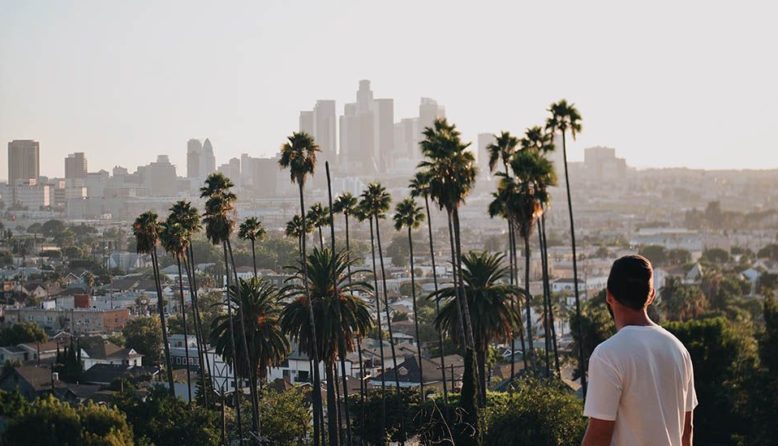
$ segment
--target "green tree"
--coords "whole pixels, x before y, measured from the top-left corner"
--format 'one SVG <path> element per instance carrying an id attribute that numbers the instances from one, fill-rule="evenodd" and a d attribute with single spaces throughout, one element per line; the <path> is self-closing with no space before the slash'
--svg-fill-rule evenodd
<path id="1" fill-rule="evenodd" d="M 713 248 L 705 250 L 702 254 L 701 260 L 704 261 L 715 264 L 723 264 L 728 262 L 732 259 L 727 251 L 719 248 Z"/>
<path id="2" fill-rule="evenodd" d="M 318 232 L 320 244 L 320 249 L 324 249 L 323 227 L 328 226 L 331 222 L 329 217 L 330 213 L 328 207 L 324 207 L 321 203 L 316 203 L 311 206 L 305 218 L 310 221 L 313 226 Z"/>
<path id="3" fill-rule="evenodd" d="M 161 356 L 160 348 L 163 341 L 160 319 L 154 315 L 150 317 L 141 317 L 128 320 L 122 332 L 125 339 L 125 347 L 132 348 L 144 356 L 144 363 L 148 365 L 159 363 Z"/>
<path id="4" fill-rule="evenodd" d="M 552 103 L 548 110 L 551 116 L 547 119 L 546 128 L 553 134 L 560 133 L 562 137 L 563 158 L 565 182 L 567 197 L 571 240 L 575 303 L 576 315 L 580 316 L 581 312 L 580 297 L 578 285 L 577 252 L 576 246 L 574 216 L 568 168 L 566 144 L 566 136 L 569 131 L 574 140 L 582 129 L 581 116 L 575 105 L 563 99 L 556 103 Z M 581 383 L 585 395 L 586 389 L 586 365 L 581 345 L 578 354 L 578 373 L 581 378 Z"/>
<path id="5" fill-rule="evenodd" d="M 676 321 L 685 321 L 699 317 L 707 311 L 709 304 L 708 300 L 703 291 L 696 285 L 683 285 L 678 278 L 667 278 L 665 285 L 660 292 L 658 306 L 662 311 L 663 318 L 667 320 Z"/>
<path id="6" fill-rule="evenodd" d="M 23 343 L 43 343 L 47 341 L 48 337 L 43 329 L 35 323 L 30 321 L 23 321 L 6 327 L 0 328 L 0 346 L 14 346 Z"/>
<path id="7" fill-rule="evenodd" d="M 314 174 L 319 148 L 312 136 L 304 132 L 294 132 L 287 140 L 282 147 L 279 163 L 282 168 L 289 168 L 291 181 L 298 185 L 300 208 L 300 223 L 299 228 L 304 228 L 299 231 L 300 249 L 300 263 L 303 269 L 303 276 L 307 277 L 307 258 L 305 233 L 308 226 L 306 222 L 304 198 L 304 189 L 308 176 Z M 323 409 L 321 397 L 319 368 L 314 366 L 313 375 L 312 405 L 314 410 L 314 445 L 318 446 L 320 442 L 320 426 L 319 422 L 323 417 Z M 313 347 L 317 345 L 315 319 L 312 300 L 307 294 L 306 287 L 306 298 L 308 305 L 310 331 L 312 335 L 312 344 L 308 347 L 312 352 L 314 364 L 319 364 L 318 349 Z M 330 432 L 331 436 L 336 434 Z"/>
<path id="8" fill-rule="evenodd" d="M 262 394 L 261 405 L 263 416 L 263 423 L 265 435 L 268 444 L 283 446 L 290 446 L 306 444 L 306 440 L 310 427 L 310 418 L 308 396 L 309 391 L 303 387 L 296 387 L 280 392 L 268 388 L 264 389 Z"/>
<path id="9" fill-rule="evenodd" d="M 603 290 L 594 297 L 586 301 L 583 307 L 580 315 L 573 313 L 570 318 L 570 326 L 574 343 L 572 350 L 573 352 L 584 351 L 584 359 L 587 363 L 595 347 L 616 333 L 616 328 L 612 318 L 609 313 L 606 302 L 606 290 Z M 573 374 L 574 380 L 579 378 L 579 370 L 575 370 Z"/>
<path id="10" fill-rule="evenodd" d="M 40 229 L 40 233 L 47 237 L 54 237 L 59 234 L 66 230 L 66 225 L 60 220 L 53 219 L 47 221 L 43 223 Z"/>
<path id="11" fill-rule="evenodd" d="M 668 263 L 668 252 L 664 246 L 660 245 L 648 245 L 640 247 L 638 254 L 648 259 L 655 267 L 662 266 Z"/>
<path id="12" fill-rule="evenodd" d="M 774 261 L 778 261 L 778 244 L 770 244 L 760 249 L 757 253 L 757 258 L 765 258 Z"/>
<path id="13" fill-rule="evenodd" d="M 256 246 L 255 246 L 257 241 L 261 241 L 265 239 L 266 235 L 266 231 L 261 222 L 255 217 L 250 217 L 240 224 L 238 235 L 239 238 L 245 240 L 249 240 L 251 245 L 252 257 L 254 273 L 254 276 L 257 277 Z"/>

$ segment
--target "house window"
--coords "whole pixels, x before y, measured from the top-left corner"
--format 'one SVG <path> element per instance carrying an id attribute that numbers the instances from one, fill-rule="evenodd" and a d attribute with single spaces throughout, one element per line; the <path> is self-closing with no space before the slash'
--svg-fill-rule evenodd
<path id="1" fill-rule="evenodd" d="M 299 371 L 297 377 L 297 381 L 304 382 L 308 382 L 309 380 L 309 372 L 307 371 Z"/>

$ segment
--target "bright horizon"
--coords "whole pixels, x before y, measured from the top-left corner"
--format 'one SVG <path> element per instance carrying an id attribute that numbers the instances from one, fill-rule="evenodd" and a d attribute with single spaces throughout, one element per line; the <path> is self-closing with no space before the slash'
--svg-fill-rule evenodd
<path id="1" fill-rule="evenodd" d="M 612 147 L 634 167 L 749 168 L 778 168 L 778 146 L 770 133 L 778 121 L 778 63 L 772 55 L 778 38 L 778 6 L 765 2 L 722 3 L 661 1 L 638 6 L 612 2 L 517 5 L 512 3 L 395 2 L 379 4 L 354 1 L 297 3 L 296 11 L 283 2 L 213 4 L 197 2 L 35 2 L 0 0 L 0 179 L 7 176 L 7 143 L 14 139 L 35 139 L 41 143 L 41 175 L 63 176 L 65 155 L 85 151 L 91 172 L 121 164 L 132 171 L 166 153 L 184 176 L 187 139 L 210 137 L 219 165 L 245 152 L 253 156 L 271 156 L 290 133 L 298 128 L 299 111 L 311 109 L 317 99 L 336 99 L 338 115 L 346 102 L 353 102 L 359 79 L 370 79 L 375 96 L 395 99 L 395 121 L 417 115 L 420 97 L 432 97 L 445 107 L 447 116 L 474 145 L 477 134 L 509 130 L 516 134 L 545 120 L 547 105 L 563 97 L 575 103 L 583 115 L 583 133 L 569 148 L 570 160 L 582 159 L 582 148 L 600 145 Z"/>

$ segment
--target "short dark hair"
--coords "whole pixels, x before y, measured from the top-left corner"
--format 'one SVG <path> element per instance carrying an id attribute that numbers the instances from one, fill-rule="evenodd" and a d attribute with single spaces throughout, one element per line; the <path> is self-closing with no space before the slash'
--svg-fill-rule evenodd
<path id="1" fill-rule="evenodd" d="M 649 260 L 642 256 L 638 255 L 629 255 L 617 259 L 613 264 L 607 282 L 607 288 L 616 300 L 622 304 L 634 310 L 641 310 L 645 308 L 651 292 L 651 283 L 653 275 L 653 269 Z"/>

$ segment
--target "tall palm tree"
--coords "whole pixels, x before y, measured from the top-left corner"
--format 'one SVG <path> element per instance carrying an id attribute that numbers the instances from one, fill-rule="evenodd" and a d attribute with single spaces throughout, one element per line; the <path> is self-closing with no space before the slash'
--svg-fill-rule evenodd
<path id="1" fill-rule="evenodd" d="M 525 291 L 507 283 L 509 270 L 503 267 L 503 254 L 490 254 L 486 252 L 470 251 L 463 259 L 463 288 L 468 301 L 476 341 L 477 363 L 481 389 L 479 402 L 483 408 L 486 403 L 486 358 L 489 346 L 494 340 L 507 340 L 512 334 L 515 327 L 521 324 L 521 313 L 510 303 Z M 435 325 L 451 335 L 457 330 L 459 314 L 455 302 L 457 291 L 453 286 L 441 290 L 431 297 L 444 301 L 441 311 L 435 321 Z M 461 342 L 461 338 L 452 335 L 452 338 Z M 462 378 L 473 380 L 472 376 Z"/>
<path id="2" fill-rule="evenodd" d="M 280 325 L 281 305 L 281 295 L 278 289 L 270 282 L 262 278 L 252 278 L 248 280 L 240 279 L 238 285 L 230 285 L 229 294 L 232 305 L 238 308 L 243 307 L 244 322 L 249 340 L 248 344 L 252 346 L 249 352 L 249 361 L 244 360 L 242 350 L 238 349 L 236 358 L 230 339 L 230 330 L 234 331 L 239 329 L 235 318 L 224 314 L 217 316 L 212 322 L 210 337 L 217 353 L 223 357 L 230 366 L 240 368 L 244 376 L 255 375 L 263 382 L 266 378 L 268 368 L 279 364 L 286 359 L 289 352 L 289 342 L 282 332 Z M 246 370 L 247 364 L 255 373 Z"/>
<path id="3" fill-rule="evenodd" d="M 331 220 L 329 217 L 329 208 L 325 207 L 320 203 L 316 203 L 311 206 L 306 217 L 318 231 L 320 244 L 320 249 L 324 249 L 323 238 L 323 227 L 327 226 L 331 224 Z"/>
<path id="4" fill-rule="evenodd" d="M 409 184 L 410 193 L 411 197 L 416 198 L 420 196 L 424 198 L 429 242 L 429 247 L 431 259 L 433 278 L 434 292 L 438 292 L 438 285 L 433 238 L 431 217 L 429 203 L 429 180 L 423 172 L 416 172 Z M 443 333 L 441 330 L 438 330 L 440 356 L 441 362 L 441 377 L 443 385 L 444 404 L 448 404 L 448 392 L 446 384 L 446 374 Z M 437 317 L 440 311 L 440 303 L 436 299 L 435 306 L 435 317 Z"/>
<path id="5" fill-rule="evenodd" d="M 280 321 L 283 332 L 297 342 L 300 350 L 308 354 L 322 359 L 327 377 L 328 395 L 329 431 L 330 444 L 337 445 L 339 440 L 335 414 L 337 413 L 334 390 L 336 358 L 340 355 L 345 355 L 354 349 L 354 340 L 361 333 L 367 332 L 373 326 L 368 307 L 357 295 L 374 291 L 369 283 L 349 276 L 349 269 L 354 266 L 354 261 L 349 261 L 344 250 L 334 254 L 328 249 L 315 249 L 303 263 L 294 268 L 294 275 L 288 279 L 283 291 L 286 299 L 290 301 L 282 311 Z M 308 312 L 311 305 L 314 309 L 316 332 L 311 331 L 311 326 L 308 322 Z M 359 270 L 350 274 L 356 275 L 367 271 Z"/>
<path id="6" fill-rule="evenodd" d="M 235 209 L 234 203 L 237 197 L 231 190 L 233 186 L 232 181 L 221 173 L 213 173 L 206 178 L 204 186 L 200 188 L 201 198 L 206 199 L 204 216 L 203 220 L 206 228 L 206 236 L 214 245 L 221 244 L 223 252 L 227 290 L 228 290 L 231 282 L 230 273 L 230 262 L 228 257 L 229 239 L 234 229 L 235 223 L 233 216 Z M 243 437 L 240 416 L 239 389 L 237 367 L 233 367 L 233 377 L 236 383 L 236 389 L 234 393 L 239 439 L 242 443 Z M 239 341 L 244 353 L 243 358 L 249 359 L 246 331 L 243 321 L 242 310 L 239 306 Z M 260 431 L 256 388 L 250 389 L 252 401 L 252 426 L 258 435 Z M 232 305 L 227 292 L 225 296 L 225 303 L 230 319 L 232 312 Z M 233 343 L 233 351 L 237 351 L 236 344 Z M 246 377 L 253 383 L 253 377 Z M 235 273 L 234 262 L 231 269 Z"/>
<path id="7" fill-rule="evenodd" d="M 472 364 L 475 359 L 475 342 L 467 299 L 465 299 L 461 290 L 462 262 L 459 216 L 459 209 L 474 186 L 477 170 L 472 152 L 467 149 L 470 145 L 462 142 L 460 133 L 453 124 L 449 124 L 445 119 L 437 119 L 432 126 L 423 131 L 424 138 L 419 144 L 425 158 L 417 167 L 428 176 L 430 196 L 441 208 L 446 210 L 450 225 L 450 243 L 453 256 L 454 281 L 457 289 L 462 315 L 459 319 L 461 325 L 460 330 L 465 341 L 465 361 Z M 476 434 L 478 433 L 478 413 L 473 392 L 477 387 L 476 382 L 465 383 L 471 390 L 463 391 L 463 407 L 467 412 Z"/>
<path id="8" fill-rule="evenodd" d="M 191 240 L 194 234 L 202 229 L 198 210 L 192 206 L 190 202 L 181 200 L 175 203 L 170 209 L 170 218 L 180 225 L 186 236 L 186 251 L 182 261 L 189 283 L 190 295 L 198 358 L 203 401 L 208 408 L 208 390 L 211 386 L 206 386 L 206 376 L 210 381 L 210 364 L 206 359 L 206 345 L 204 333 L 202 327 L 202 319 L 199 311 L 194 255 Z"/>
<path id="9" fill-rule="evenodd" d="M 556 172 L 553 165 L 544 157 L 555 149 L 553 141 L 553 134 L 540 126 L 536 126 L 527 129 L 520 143 L 522 150 L 537 153 L 536 159 L 541 164 L 540 168 L 532 173 L 534 182 L 537 190 L 535 195 L 540 205 L 540 217 L 536 222 L 538 233 L 541 258 L 543 289 L 543 326 L 545 330 L 545 339 L 546 343 L 545 352 L 546 373 L 548 376 L 550 367 L 549 353 L 553 347 L 557 373 L 559 372 L 559 363 L 553 319 L 553 307 L 551 303 L 551 293 L 549 281 L 546 237 L 545 236 L 545 213 L 550 201 L 550 195 L 548 188 L 557 184 Z"/>
<path id="10" fill-rule="evenodd" d="M 133 233 L 136 239 L 136 251 L 140 254 L 147 254 L 151 256 L 154 277 L 157 295 L 157 307 L 160 320 L 163 339 L 163 345 L 167 378 L 170 394 L 174 396 L 174 384 L 172 370 L 172 364 L 170 354 L 167 331 L 167 324 L 165 315 L 164 304 L 160 279 L 159 264 L 157 256 L 156 247 L 159 242 L 159 234 L 160 230 L 156 212 L 148 211 L 139 215 L 136 219 L 133 225 Z"/>
<path id="11" fill-rule="evenodd" d="M 499 180 L 497 187 L 497 191 L 493 193 L 494 200 L 489 204 L 488 211 L 489 215 L 493 218 L 499 216 L 504 218 L 509 221 L 509 256 L 511 260 L 509 268 L 509 282 L 512 286 L 515 282 L 516 247 L 515 244 L 514 229 L 518 227 L 517 223 L 523 201 L 519 192 L 519 187 L 514 177 L 503 173 L 497 173 Z M 523 327 L 519 324 L 516 328 L 519 336 L 522 354 L 522 359 L 525 371 L 529 369 Z M 515 342 L 515 332 L 511 339 L 511 381 L 516 375 L 515 364 L 516 349 Z M 516 305 L 515 298 L 511 305 Z"/>
<path id="12" fill-rule="evenodd" d="M 576 315 L 579 319 L 581 315 L 580 298 L 578 284 L 578 275 L 574 217 L 568 169 L 566 143 L 566 135 L 569 131 L 574 140 L 577 134 L 582 130 L 581 116 L 575 105 L 564 100 L 551 104 L 548 111 L 551 115 L 546 122 L 546 129 L 553 134 L 560 133 L 562 138 L 562 144 L 565 180 L 569 215 L 573 264 L 573 273 Z M 579 373 L 584 396 L 587 389 L 583 346 L 578 346 Z"/>
<path id="13" fill-rule="evenodd" d="M 486 148 L 489 155 L 489 166 L 490 172 L 494 173 L 497 168 L 498 161 L 502 161 L 503 169 L 503 176 L 510 177 L 509 164 L 511 159 L 515 153 L 519 144 L 519 139 L 507 131 L 503 131 L 498 135 L 494 135 L 494 143 L 489 144 Z M 514 221 L 509 214 L 499 213 L 506 219 L 508 227 L 508 239 L 510 284 L 513 284 L 516 276 L 517 267 L 516 262 L 517 258 L 516 253 L 515 228 Z M 515 333 L 511 339 L 511 379 L 513 379 L 515 372 Z M 521 333 L 522 341 L 522 350 L 524 353 L 523 336 Z M 525 366 L 526 368 L 526 357 L 524 357 Z M 492 218 L 498 214 L 491 214 Z"/>
<path id="14" fill-rule="evenodd" d="M 292 182 L 298 184 L 300 206 L 301 228 L 307 228 L 305 214 L 306 210 L 304 202 L 304 188 L 308 176 L 314 174 L 319 148 L 312 136 L 304 132 L 294 132 L 281 147 L 281 154 L 279 165 L 290 170 L 290 177 Z M 321 397 L 321 383 L 319 373 L 319 362 L 318 349 L 311 347 L 312 358 L 314 362 L 313 373 L 313 382 L 312 403 L 314 411 L 314 446 L 318 446 L 320 442 L 320 426 L 319 421 L 323 419 L 323 409 Z M 311 339 L 311 345 L 317 345 L 316 326 L 313 306 L 311 298 L 307 296 Z M 303 277 L 307 277 L 306 244 L 306 238 L 303 234 L 300 245 L 301 263 L 303 270 Z M 304 291 L 308 293 L 307 286 Z"/>
<path id="15" fill-rule="evenodd" d="M 395 229 L 399 231 L 406 227 L 408 235 L 412 296 L 414 320 L 420 378 L 420 391 L 421 399 L 424 400 L 424 377 L 423 370 L 421 340 L 419 335 L 419 331 L 415 280 L 413 242 L 412 237 L 412 231 L 419 228 L 424 220 L 424 214 L 421 207 L 417 206 L 415 198 L 409 197 L 396 204 L 396 212 L 393 217 Z"/>
<path id="16" fill-rule="evenodd" d="M 361 195 L 363 206 L 374 223 L 375 229 L 375 236 L 381 271 L 382 287 L 384 302 L 384 307 L 390 341 L 390 346 L 393 362 L 393 369 L 397 371 L 397 364 L 396 355 L 390 311 L 389 307 L 387 287 L 380 232 L 380 221 L 384 219 L 391 203 L 391 197 L 384 187 L 380 183 L 374 182 L 369 184 L 367 188 Z M 394 372 L 396 389 L 398 398 L 400 394 L 399 374 Z"/>
<path id="17" fill-rule="evenodd" d="M 239 239 L 249 240 L 251 245 L 254 277 L 257 278 L 257 269 L 255 245 L 257 241 L 262 241 L 266 236 L 266 231 L 259 219 L 255 217 L 249 217 L 240 224 L 238 234 Z"/>
<path id="18" fill-rule="evenodd" d="M 351 261 L 349 216 L 354 215 L 358 212 L 358 201 L 350 192 L 344 192 L 337 197 L 332 207 L 333 212 L 344 214 L 345 224 L 346 248 L 346 259 L 348 263 L 347 272 L 349 275 L 349 280 L 351 280 Z M 356 333 L 356 342 L 359 362 L 360 384 L 360 398 L 362 410 L 361 417 L 365 418 L 364 407 L 366 388 L 364 380 L 365 377 L 364 364 L 362 357 L 361 339 L 364 333 Z"/>
<path id="19" fill-rule="evenodd" d="M 190 406 L 192 402 L 191 381 L 191 373 L 189 361 L 188 332 L 185 304 L 181 262 L 185 255 L 188 249 L 188 235 L 182 225 L 176 221 L 176 216 L 171 214 L 168 218 L 161 226 L 160 237 L 160 241 L 163 247 L 167 252 L 175 257 L 177 263 L 181 314 L 184 331 L 184 342 L 186 366 L 187 388 L 188 399 Z"/>

